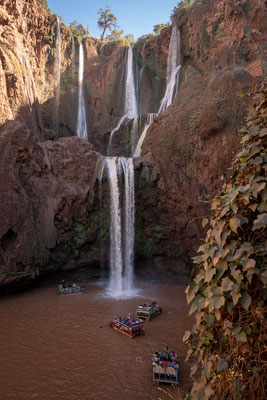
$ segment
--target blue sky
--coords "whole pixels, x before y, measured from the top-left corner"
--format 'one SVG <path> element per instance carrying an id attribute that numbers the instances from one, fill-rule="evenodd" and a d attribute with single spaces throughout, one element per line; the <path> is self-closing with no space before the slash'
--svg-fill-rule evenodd
<path id="1" fill-rule="evenodd" d="M 165 23 L 169 21 L 171 12 L 178 2 L 178 0 L 102 0 L 47 0 L 50 9 L 52 13 L 55 13 L 62 17 L 64 23 L 68 24 L 76 19 L 89 29 L 91 35 L 95 37 L 99 38 L 100 32 L 97 26 L 97 22 L 98 16 L 97 11 L 101 8 L 105 8 L 105 5 L 108 4 L 113 14 L 117 17 L 119 26 L 124 30 L 124 33 L 132 33 L 136 39 L 142 35 L 153 31 L 153 26 L 159 23 Z"/>

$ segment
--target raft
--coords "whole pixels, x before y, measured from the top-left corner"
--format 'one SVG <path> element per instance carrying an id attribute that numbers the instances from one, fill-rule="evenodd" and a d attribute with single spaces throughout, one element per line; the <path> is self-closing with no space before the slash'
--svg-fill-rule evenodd
<path id="1" fill-rule="evenodd" d="M 178 365 L 174 366 L 167 366 L 165 367 L 159 364 L 155 363 L 153 365 L 153 383 L 166 383 L 171 384 L 178 385 Z"/>
<path id="2" fill-rule="evenodd" d="M 171 384 L 178 385 L 178 371 L 179 367 L 177 359 L 177 354 L 173 353 L 175 352 L 170 353 L 168 348 L 164 349 L 163 356 L 159 352 L 155 352 L 152 359 L 153 371 L 153 383 L 166 383 Z"/>
<path id="3" fill-rule="evenodd" d="M 144 322 L 143 320 L 135 319 L 130 319 L 126 318 L 124 319 L 120 319 L 115 317 L 113 321 L 111 322 L 110 323 L 110 327 L 127 336 L 131 338 L 133 338 L 136 336 L 143 335 L 145 334 L 144 329 Z"/>
<path id="4" fill-rule="evenodd" d="M 136 316 L 141 319 L 148 320 L 150 320 L 160 314 L 162 310 L 161 309 L 156 302 L 154 302 L 150 304 L 143 304 L 139 305 L 136 309 Z"/>
<path id="5" fill-rule="evenodd" d="M 66 286 L 66 285 L 58 284 L 59 294 L 68 295 L 81 295 L 85 293 L 86 291 L 85 287 L 74 284 Z"/>

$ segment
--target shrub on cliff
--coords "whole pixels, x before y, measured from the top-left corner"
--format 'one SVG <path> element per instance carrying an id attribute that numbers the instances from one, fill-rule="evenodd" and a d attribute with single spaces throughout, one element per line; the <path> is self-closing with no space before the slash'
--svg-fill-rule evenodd
<path id="1" fill-rule="evenodd" d="M 267 81 L 259 85 L 255 98 L 255 103 L 248 117 L 246 126 L 241 130 L 243 148 L 234 159 L 232 180 L 212 202 L 212 216 L 210 220 L 210 228 L 205 239 L 199 249 L 200 255 L 195 258 L 196 266 L 193 279 L 186 290 L 187 300 L 191 304 L 190 314 L 195 313 L 196 323 L 191 332 L 186 332 L 184 339 L 189 345 L 188 357 L 196 355 L 202 368 L 200 380 L 196 381 L 187 399 L 264 399 L 266 372 L 264 367 L 266 360 L 264 321 L 266 310 L 264 306 L 267 280 L 266 245 L 267 197 L 266 176 L 267 156 L 266 152 L 267 132 L 266 124 L 267 116 Z M 196 365 L 192 369 L 192 375 L 197 369 Z"/>
<path id="2" fill-rule="evenodd" d="M 47 0 L 38 0 L 39 2 L 40 3 L 41 3 L 46 10 L 50 12 L 50 10 L 48 6 Z"/>

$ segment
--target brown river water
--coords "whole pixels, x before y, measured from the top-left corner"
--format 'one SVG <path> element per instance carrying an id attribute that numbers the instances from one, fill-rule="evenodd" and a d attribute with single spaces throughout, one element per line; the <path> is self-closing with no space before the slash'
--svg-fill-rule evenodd
<path id="1" fill-rule="evenodd" d="M 191 387 L 190 371 L 193 362 L 185 363 L 187 348 L 182 341 L 184 332 L 192 328 L 192 320 L 188 316 L 188 306 L 184 295 L 185 286 L 179 285 L 156 284 L 139 282 L 140 292 L 136 297 L 120 300 L 104 297 L 104 287 L 95 283 L 86 284 L 87 292 L 83 295 L 59 295 L 56 284 L 50 284 L 0 299 L 0 400 L 26 400 L 30 399 L 45 400 L 85 400 L 89 399 L 100 400 L 122 400 L 171 399 L 163 393 L 152 383 L 152 365 L 151 358 L 155 350 L 162 350 L 167 345 L 178 354 L 179 366 L 179 388 L 175 390 L 184 395 Z M 163 310 L 161 314 L 152 320 L 145 322 L 145 335 L 131 339 L 110 328 L 109 323 L 117 313 L 123 316 L 134 313 L 136 305 L 156 300 Z M 166 386 L 161 386 L 165 391 Z"/>

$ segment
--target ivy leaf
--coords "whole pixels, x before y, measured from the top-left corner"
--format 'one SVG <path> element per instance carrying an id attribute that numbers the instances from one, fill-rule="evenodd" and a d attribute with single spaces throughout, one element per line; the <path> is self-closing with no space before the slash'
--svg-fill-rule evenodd
<path id="1" fill-rule="evenodd" d="M 236 305 L 238 301 L 241 296 L 240 292 L 234 292 L 236 293 L 232 293 L 232 297 L 234 305 Z"/>
<path id="2" fill-rule="evenodd" d="M 216 269 L 215 268 L 212 268 L 208 269 L 205 275 L 205 282 L 209 283 L 214 275 L 215 275 L 216 271 Z"/>
<path id="3" fill-rule="evenodd" d="M 218 362 L 217 368 L 217 372 L 222 372 L 228 369 L 228 365 L 227 361 L 223 358 L 220 358 Z"/>
<path id="4" fill-rule="evenodd" d="M 212 363 L 209 361 L 205 363 L 204 366 L 204 372 L 206 376 L 207 379 L 209 379 L 212 366 Z"/>
<path id="5" fill-rule="evenodd" d="M 267 135 L 267 128 L 263 129 L 261 129 L 259 136 L 259 137 L 263 137 Z"/>
<path id="6" fill-rule="evenodd" d="M 266 284 L 267 286 L 267 270 L 263 272 L 262 272 L 260 276 L 261 280 L 265 286 Z"/>
<path id="7" fill-rule="evenodd" d="M 202 226 L 203 228 L 207 225 L 209 221 L 208 218 L 204 218 L 202 221 Z"/>
<path id="8" fill-rule="evenodd" d="M 238 219 L 240 218 L 234 217 L 230 219 L 230 227 L 233 232 L 237 234 L 238 233 L 237 230 L 241 225 L 241 221 Z"/>
<path id="9" fill-rule="evenodd" d="M 254 231 L 261 228 L 266 226 L 267 224 L 267 213 L 265 213 L 261 215 L 254 221 L 252 230 Z"/>
<path id="10" fill-rule="evenodd" d="M 219 279 L 227 269 L 227 265 L 226 261 L 220 260 L 216 265 L 216 278 Z"/>
<path id="11" fill-rule="evenodd" d="M 258 207 L 256 208 L 258 209 L 260 213 L 267 212 L 267 203 L 266 201 L 262 201 Z"/>
<path id="12" fill-rule="evenodd" d="M 248 291 L 241 291 L 242 295 L 239 301 L 246 311 L 247 310 L 248 310 L 251 303 L 251 296 L 246 292 Z"/>
<path id="13" fill-rule="evenodd" d="M 184 335 L 182 340 L 184 341 L 182 342 L 185 342 L 190 338 L 191 334 L 191 332 L 190 331 L 186 331 Z"/>
<path id="14" fill-rule="evenodd" d="M 245 332 L 243 331 L 240 332 L 235 335 L 237 341 L 244 342 L 244 343 L 247 342 L 247 338 Z"/>
<path id="15" fill-rule="evenodd" d="M 214 295 L 216 296 L 212 296 L 214 304 L 215 309 L 219 309 L 221 307 L 225 304 L 225 297 L 223 296 L 218 296 Z"/>
<path id="16" fill-rule="evenodd" d="M 193 350 L 191 349 L 189 349 L 187 353 L 187 356 L 185 360 L 187 362 L 190 357 L 193 353 Z"/>
<path id="17" fill-rule="evenodd" d="M 240 262 L 241 262 L 241 263 L 245 269 L 247 269 L 254 268 L 256 264 L 256 261 L 253 259 L 248 258 L 244 257 L 243 257 Z"/>
<path id="18" fill-rule="evenodd" d="M 207 314 L 204 316 L 204 320 L 207 324 L 210 329 L 213 325 L 215 320 L 215 318 L 213 314 Z"/>
<path id="19" fill-rule="evenodd" d="M 226 277 L 222 279 L 222 283 L 221 286 L 224 292 L 225 291 L 230 291 L 232 289 L 233 283 L 228 277 Z"/>
<path id="20" fill-rule="evenodd" d="M 197 365 L 193 365 L 191 368 L 191 376 L 195 374 L 197 370 Z"/>

